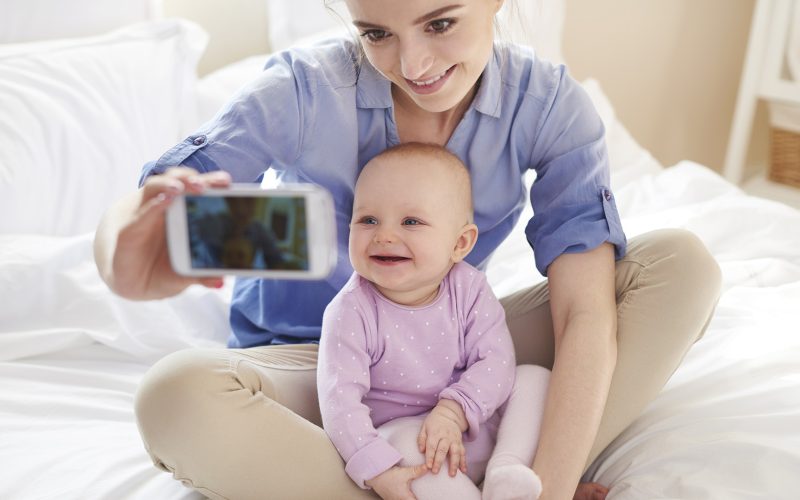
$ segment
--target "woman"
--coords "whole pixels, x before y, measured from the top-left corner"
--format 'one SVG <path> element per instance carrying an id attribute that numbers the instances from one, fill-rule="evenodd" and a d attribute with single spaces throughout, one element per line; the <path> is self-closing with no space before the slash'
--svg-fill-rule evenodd
<path id="1" fill-rule="evenodd" d="M 192 280 L 176 276 L 167 262 L 163 212 L 177 193 L 259 180 L 265 168 L 275 168 L 284 180 L 313 182 L 329 188 L 336 201 L 340 261 L 331 276 L 321 283 L 237 280 L 231 312 L 232 335 L 228 350 L 192 350 L 175 353 L 156 364 L 144 379 L 135 404 L 140 431 L 154 462 L 203 494 L 217 498 L 368 498 L 373 493 L 355 487 L 346 475 L 340 458 L 321 428 L 315 388 L 316 352 L 323 309 L 351 274 L 346 248 L 353 187 L 360 168 L 381 151 L 397 143 L 414 141 L 444 144 L 468 166 L 474 187 L 475 221 L 480 231 L 479 241 L 466 260 L 480 269 L 516 223 L 525 195 L 522 174 L 531 167 L 538 173 L 530 195 L 535 215 L 525 230 L 538 268 L 549 280 L 502 300 L 520 364 L 533 362 L 553 369 L 538 449 L 532 468 L 542 479 L 544 499 L 571 499 L 584 469 L 654 398 L 711 317 L 720 286 L 719 268 L 695 236 L 680 230 L 655 231 L 626 242 L 610 188 L 603 127 L 588 98 L 562 67 L 554 67 L 523 50 L 493 44 L 493 18 L 504 0 L 345 0 L 360 35 L 360 44 L 343 40 L 274 55 L 259 78 L 246 88 L 209 124 L 144 169 L 142 189 L 112 206 L 97 229 L 96 259 L 103 278 L 118 294 L 138 300 L 172 296 L 193 283 L 220 287 L 221 279 Z M 408 488 L 395 498 L 410 498 Z M 409 483 L 417 473 L 409 467 Z"/>

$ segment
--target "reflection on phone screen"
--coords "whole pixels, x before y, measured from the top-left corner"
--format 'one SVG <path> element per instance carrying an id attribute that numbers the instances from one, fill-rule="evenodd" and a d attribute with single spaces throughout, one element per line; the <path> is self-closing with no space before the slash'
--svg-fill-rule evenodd
<path id="1" fill-rule="evenodd" d="M 196 269 L 295 270 L 309 270 L 306 223 L 305 198 L 295 196 L 258 197 L 250 196 L 186 196 L 186 207 L 192 267 Z"/>

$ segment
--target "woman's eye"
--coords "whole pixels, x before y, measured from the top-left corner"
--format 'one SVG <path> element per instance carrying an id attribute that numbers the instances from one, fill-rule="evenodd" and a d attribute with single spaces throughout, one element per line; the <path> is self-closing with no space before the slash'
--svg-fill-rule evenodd
<path id="1" fill-rule="evenodd" d="M 382 41 L 389 37 L 389 33 L 384 30 L 373 29 L 362 32 L 361 36 L 365 38 L 372 43 L 377 43 Z"/>
<path id="2" fill-rule="evenodd" d="M 428 25 L 431 31 L 435 33 L 440 34 L 447 32 L 451 28 L 454 23 L 453 19 L 439 19 L 431 22 Z"/>

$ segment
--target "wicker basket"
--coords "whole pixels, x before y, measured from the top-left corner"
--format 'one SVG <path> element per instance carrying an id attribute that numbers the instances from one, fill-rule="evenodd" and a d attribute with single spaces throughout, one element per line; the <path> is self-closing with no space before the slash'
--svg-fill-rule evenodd
<path id="1" fill-rule="evenodd" d="M 769 179 L 781 183 L 800 188 L 800 133 L 794 132 L 772 126 L 770 136 L 770 158 Z"/>

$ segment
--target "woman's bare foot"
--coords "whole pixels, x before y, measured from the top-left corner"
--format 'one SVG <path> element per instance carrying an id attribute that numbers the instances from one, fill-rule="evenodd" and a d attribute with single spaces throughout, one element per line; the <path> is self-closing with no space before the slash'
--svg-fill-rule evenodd
<path id="1" fill-rule="evenodd" d="M 608 493 L 609 489 L 598 483 L 580 483 L 577 488 L 573 498 L 573 500 L 605 500 Z"/>

